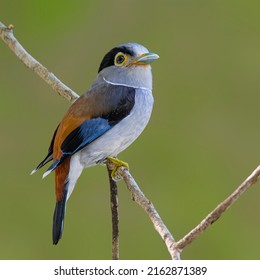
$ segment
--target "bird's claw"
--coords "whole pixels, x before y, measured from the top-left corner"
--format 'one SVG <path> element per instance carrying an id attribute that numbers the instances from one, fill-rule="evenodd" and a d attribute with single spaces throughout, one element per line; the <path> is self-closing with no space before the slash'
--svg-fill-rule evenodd
<path id="1" fill-rule="evenodd" d="M 114 165 L 114 167 L 111 173 L 111 176 L 113 180 L 117 182 L 118 181 L 122 179 L 122 178 L 118 173 L 118 168 L 122 166 L 127 167 L 125 168 L 129 169 L 129 167 L 128 163 L 127 163 L 116 158 L 111 157 L 107 157 L 107 160 L 111 161 Z"/>

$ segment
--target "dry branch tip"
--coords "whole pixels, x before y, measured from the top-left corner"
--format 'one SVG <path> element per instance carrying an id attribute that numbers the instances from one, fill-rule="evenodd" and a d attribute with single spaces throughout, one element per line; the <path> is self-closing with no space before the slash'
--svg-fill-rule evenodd
<path id="1" fill-rule="evenodd" d="M 9 24 L 7 27 L 8 30 L 11 31 L 14 29 L 14 25 L 13 24 Z"/>

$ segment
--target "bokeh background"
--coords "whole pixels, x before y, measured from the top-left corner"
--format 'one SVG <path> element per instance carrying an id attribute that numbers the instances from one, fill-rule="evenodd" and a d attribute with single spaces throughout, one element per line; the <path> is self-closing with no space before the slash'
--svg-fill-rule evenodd
<path id="1" fill-rule="evenodd" d="M 259 126 L 260 108 L 260 2 L 256 0 L 206 0 L 122 1 L 116 0 L 102 1 L 0 0 L 0 20 L 6 24 L 13 23 L 15 35 L 30 53 L 77 93 L 82 94 L 94 79 L 100 62 L 106 52 L 117 44 L 132 41 L 138 42 L 160 55 L 160 59 L 153 64 L 155 106 L 149 126 L 138 140 L 119 156 L 130 164 L 131 172 L 148 198 L 152 201 L 175 238 L 179 239 L 198 223 L 210 211 L 242 182 L 260 162 L 260 131 Z M 69 106 L 68 102 L 52 91 L 50 87 L 31 71 L 25 68 L 0 40 L 0 124 L 1 128 L 0 147 L 1 158 L 0 165 L 1 180 L 0 185 L 0 259 L 111 259 L 111 219 L 109 201 L 109 189 L 106 169 L 100 166 L 86 170 L 79 179 L 77 186 L 68 203 L 64 234 L 58 246 L 53 246 L 51 238 L 52 219 L 55 201 L 53 174 L 42 180 L 42 170 L 31 177 L 30 172 L 46 154 L 54 129 Z M 260 259 L 260 182 L 250 190 L 208 230 L 183 252 L 182 259 Z M 169 259 L 168 252 L 143 210 L 133 202 L 124 184 L 119 182 L 120 224 L 120 259 Z"/>

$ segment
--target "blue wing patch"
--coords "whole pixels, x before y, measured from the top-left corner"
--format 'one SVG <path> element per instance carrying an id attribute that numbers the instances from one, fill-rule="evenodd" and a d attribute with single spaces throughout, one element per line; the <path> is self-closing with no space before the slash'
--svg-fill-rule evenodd
<path id="1" fill-rule="evenodd" d="M 62 156 L 60 159 L 55 160 L 51 166 L 47 170 L 44 174 L 44 177 L 48 175 L 51 172 L 58 166 L 67 158 L 71 156 L 92 142 L 96 139 L 101 136 L 107 131 L 112 128 L 116 124 L 110 125 L 108 119 L 101 118 L 96 118 L 84 121 L 79 127 L 74 130 L 66 137 L 61 146 Z"/>
<path id="2" fill-rule="evenodd" d="M 87 120 L 83 122 L 80 126 L 70 133 L 63 142 L 61 146 L 61 150 L 63 154 L 64 157 L 70 156 L 74 154 L 78 151 L 86 146 L 102 135 L 107 131 L 113 127 L 113 125 L 110 125 L 108 120 L 103 118 L 95 118 L 93 119 Z"/>

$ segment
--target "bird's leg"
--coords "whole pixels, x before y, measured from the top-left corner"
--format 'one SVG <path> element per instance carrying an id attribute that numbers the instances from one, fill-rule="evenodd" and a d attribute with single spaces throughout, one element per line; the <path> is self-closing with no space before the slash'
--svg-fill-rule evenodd
<path id="1" fill-rule="evenodd" d="M 128 163 L 125 162 L 113 157 L 107 157 L 107 160 L 111 161 L 114 165 L 114 167 L 111 173 L 111 176 L 114 181 L 117 181 L 121 179 L 121 176 L 117 173 L 117 169 L 122 166 L 127 167 L 125 168 L 129 169 L 129 167 Z"/>

